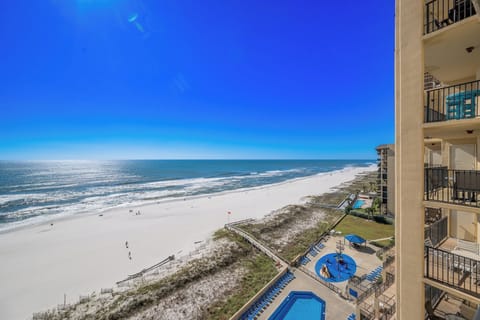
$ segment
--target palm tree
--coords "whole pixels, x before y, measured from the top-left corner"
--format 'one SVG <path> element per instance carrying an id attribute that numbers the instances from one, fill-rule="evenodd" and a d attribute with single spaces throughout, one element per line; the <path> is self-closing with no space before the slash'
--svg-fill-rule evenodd
<path id="1" fill-rule="evenodd" d="M 373 215 L 374 209 L 371 207 L 367 208 L 365 210 L 368 215 L 369 219 L 373 219 Z"/>

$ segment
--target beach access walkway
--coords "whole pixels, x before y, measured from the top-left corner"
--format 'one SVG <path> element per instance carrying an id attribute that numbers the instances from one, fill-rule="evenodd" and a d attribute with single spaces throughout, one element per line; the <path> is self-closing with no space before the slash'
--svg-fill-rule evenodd
<path id="1" fill-rule="evenodd" d="M 289 266 L 289 262 L 283 258 L 275 254 L 272 250 L 248 233 L 244 231 L 237 227 L 238 225 L 250 222 L 253 219 L 246 219 L 248 220 L 243 220 L 224 225 L 226 229 L 240 236 L 259 250 L 275 261 L 279 263 L 281 267 L 285 267 Z"/>
<path id="2" fill-rule="evenodd" d="M 141 277 L 147 273 L 164 265 L 171 261 L 175 260 L 175 255 L 171 255 L 166 258 L 160 262 L 150 267 L 144 269 L 134 274 L 130 275 L 125 279 L 117 282 L 115 283 L 118 285 L 125 282 Z"/>

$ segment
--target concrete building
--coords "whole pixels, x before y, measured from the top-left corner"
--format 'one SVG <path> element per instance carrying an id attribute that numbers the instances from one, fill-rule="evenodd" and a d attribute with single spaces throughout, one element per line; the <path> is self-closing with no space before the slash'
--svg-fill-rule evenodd
<path id="1" fill-rule="evenodd" d="M 396 0 L 395 83 L 396 140 L 395 144 L 396 200 L 396 279 L 397 319 L 425 319 L 425 314 L 433 314 L 429 319 L 448 318 L 459 312 L 464 319 L 471 319 L 480 302 L 480 14 L 480 4 L 478 0 Z M 425 84 L 425 71 L 440 82 L 440 87 Z"/>
<path id="2" fill-rule="evenodd" d="M 380 200 L 380 213 L 393 215 L 395 211 L 395 155 L 394 144 L 385 144 L 376 146 L 378 166 L 378 174 L 377 179 L 378 191 L 377 193 Z"/>
<path id="3" fill-rule="evenodd" d="M 428 90 L 441 86 L 441 85 L 440 81 L 427 72 L 425 72 L 424 75 L 424 90 Z"/>

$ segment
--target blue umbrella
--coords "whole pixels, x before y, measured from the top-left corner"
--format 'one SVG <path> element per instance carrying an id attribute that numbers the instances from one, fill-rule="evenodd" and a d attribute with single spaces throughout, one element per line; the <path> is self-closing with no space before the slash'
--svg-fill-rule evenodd
<path id="1" fill-rule="evenodd" d="M 349 234 L 344 237 L 345 239 L 352 243 L 360 244 L 365 242 L 367 241 L 363 238 L 357 235 L 353 234 Z"/>

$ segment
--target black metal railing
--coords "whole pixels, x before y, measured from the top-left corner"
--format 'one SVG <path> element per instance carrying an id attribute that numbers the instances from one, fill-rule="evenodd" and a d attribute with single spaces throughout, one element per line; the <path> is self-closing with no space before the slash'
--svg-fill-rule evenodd
<path id="1" fill-rule="evenodd" d="M 475 8 L 471 0 L 433 0 L 425 3 L 425 15 L 424 34 L 428 34 L 460 21 L 476 14 Z"/>
<path id="2" fill-rule="evenodd" d="M 480 297 L 480 261 L 475 259 L 456 254 L 443 250 L 430 247 L 425 247 L 425 277 L 440 283 L 454 288 L 460 291 L 467 293 L 476 297 Z"/>
<path id="3" fill-rule="evenodd" d="M 379 311 L 379 320 L 388 320 L 392 318 L 395 314 L 396 310 L 395 296 L 391 296 L 389 297 L 385 296 L 381 296 L 377 298 L 382 305 L 382 306 Z"/>
<path id="4" fill-rule="evenodd" d="M 388 320 L 392 318 L 396 313 L 396 304 L 394 300 L 393 303 L 391 305 L 387 305 L 381 313 L 379 320 Z"/>
<path id="5" fill-rule="evenodd" d="M 387 255 L 385 258 L 385 259 L 382 264 L 383 265 L 383 269 L 385 269 L 389 266 L 395 261 L 395 257 L 392 255 Z"/>
<path id="6" fill-rule="evenodd" d="M 444 293 L 443 291 L 435 287 L 425 284 L 425 301 L 430 301 L 431 305 L 435 308 L 440 301 L 441 298 L 443 297 Z"/>
<path id="7" fill-rule="evenodd" d="M 434 247 L 438 245 L 440 243 L 445 239 L 447 238 L 448 234 L 448 217 L 444 217 L 432 224 L 426 227 L 425 228 L 425 239 L 429 238 L 431 242 Z"/>
<path id="8" fill-rule="evenodd" d="M 428 201 L 435 201 L 468 206 L 473 207 L 480 207 L 480 200 L 479 196 L 480 192 L 480 171 L 476 170 L 452 170 L 445 167 L 434 167 L 430 168 L 425 168 L 425 182 L 424 199 Z"/>
<path id="9" fill-rule="evenodd" d="M 480 80 L 478 80 L 455 85 L 429 90 L 425 92 L 424 123 L 443 121 L 475 118 L 480 116 L 479 108 L 478 104 L 480 103 Z"/>
<path id="10" fill-rule="evenodd" d="M 364 285 L 362 282 L 358 283 L 354 283 L 353 281 L 349 281 L 348 286 L 355 289 L 357 292 L 361 292 L 356 299 L 358 305 L 363 302 L 368 298 L 373 295 L 377 297 L 384 293 L 395 281 L 395 278 L 393 274 L 387 271 L 385 274 L 386 275 L 382 282 L 369 283 L 368 285 Z"/>
<path id="11" fill-rule="evenodd" d="M 382 295 L 386 290 L 392 286 L 395 280 L 395 278 L 393 274 L 387 272 L 385 273 L 386 277 L 382 283 L 375 287 L 375 297 L 378 297 Z"/>
<path id="12" fill-rule="evenodd" d="M 365 320 L 373 320 L 375 317 L 374 306 L 364 301 L 358 304 L 358 305 L 360 313 L 360 319 Z"/>
<path id="13" fill-rule="evenodd" d="M 378 173 L 377 175 L 377 179 L 380 180 L 387 180 L 388 176 L 387 173 Z"/>
<path id="14" fill-rule="evenodd" d="M 438 221 L 442 218 L 442 209 L 439 208 L 425 207 L 425 224 L 430 225 Z"/>

